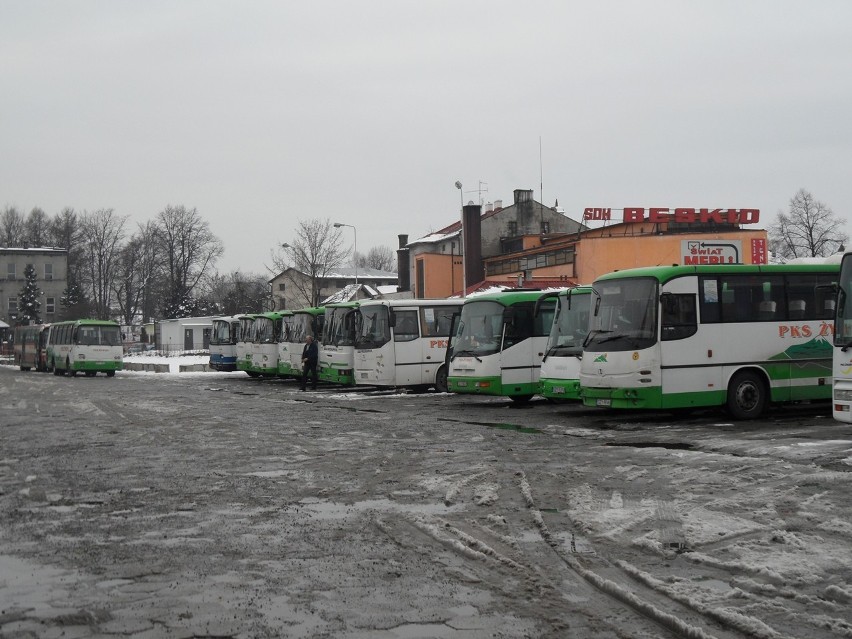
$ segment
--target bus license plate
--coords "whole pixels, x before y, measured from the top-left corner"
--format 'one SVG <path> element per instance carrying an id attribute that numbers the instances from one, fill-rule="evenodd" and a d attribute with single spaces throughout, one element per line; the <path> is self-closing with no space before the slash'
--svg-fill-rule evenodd
<path id="1" fill-rule="evenodd" d="M 460 381 L 456 384 L 460 387 L 467 387 L 467 382 L 465 381 Z"/>
<path id="2" fill-rule="evenodd" d="M 611 406 L 611 399 L 597 399 L 596 401 L 596 405 L 602 407 L 607 407 Z"/>
<path id="3" fill-rule="evenodd" d="M 556 394 L 564 394 L 565 392 L 565 388 L 561 386 L 554 386 L 553 389 L 553 393 Z"/>

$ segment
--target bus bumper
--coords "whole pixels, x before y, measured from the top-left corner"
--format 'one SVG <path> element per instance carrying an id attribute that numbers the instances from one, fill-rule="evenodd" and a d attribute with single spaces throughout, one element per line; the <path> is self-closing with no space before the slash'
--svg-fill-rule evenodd
<path id="1" fill-rule="evenodd" d="M 489 377 L 479 378 L 450 376 L 448 380 L 448 390 L 454 393 L 491 395 L 508 397 L 534 395 L 538 393 L 538 383 L 522 383 L 502 384 L 500 377 Z"/>
<path id="2" fill-rule="evenodd" d="M 337 368 L 325 366 L 320 366 L 318 373 L 318 379 L 324 382 L 350 386 L 354 385 L 354 369 L 350 368 Z"/>
<path id="3" fill-rule="evenodd" d="M 662 409 L 661 387 L 625 388 L 599 388 L 581 387 L 580 395 L 585 406 L 620 409 Z"/>
<path id="4" fill-rule="evenodd" d="M 538 394 L 546 398 L 553 399 L 580 400 L 580 384 L 578 379 L 541 379 L 539 382 Z"/>

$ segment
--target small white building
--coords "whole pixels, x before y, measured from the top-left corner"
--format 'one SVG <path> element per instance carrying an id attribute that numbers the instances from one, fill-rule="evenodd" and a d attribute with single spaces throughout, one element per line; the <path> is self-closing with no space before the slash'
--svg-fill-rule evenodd
<path id="1" fill-rule="evenodd" d="M 208 350 L 213 328 L 213 316 L 171 319 L 157 321 L 155 325 L 155 341 L 156 349 L 165 353 L 189 351 Z"/>

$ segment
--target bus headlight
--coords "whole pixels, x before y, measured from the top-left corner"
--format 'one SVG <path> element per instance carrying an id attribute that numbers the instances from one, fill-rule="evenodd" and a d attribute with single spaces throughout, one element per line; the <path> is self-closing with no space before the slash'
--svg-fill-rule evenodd
<path id="1" fill-rule="evenodd" d="M 78 354 L 77 357 L 78 360 L 85 360 L 86 358 L 85 354 Z"/>
<path id="2" fill-rule="evenodd" d="M 848 390 L 842 389 L 835 389 L 834 394 L 834 399 L 840 401 L 852 401 L 852 389 Z"/>

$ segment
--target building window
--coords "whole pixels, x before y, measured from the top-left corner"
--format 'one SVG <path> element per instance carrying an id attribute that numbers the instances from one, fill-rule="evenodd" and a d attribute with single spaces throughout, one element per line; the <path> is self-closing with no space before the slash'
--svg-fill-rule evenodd
<path id="1" fill-rule="evenodd" d="M 7 312 L 10 314 L 18 312 L 18 302 L 17 297 L 9 297 L 7 303 Z"/>
<path id="2" fill-rule="evenodd" d="M 285 291 L 286 289 L 286 283 L 279 283 L 278 286 L 278 290 L 281 291 Z"/>
<path id="3" fill-rule="evenodd" d="M 517 221 L 513 220 L 508 222 L 508 233 L 509 237 L 513 237 L 517 236 L 518 232 L 518 226 Z"/>
<path id="4" fill-rule="evenodd" d="M 542 221 L 541 224 L 541 234 L 546 234 L 550 232 L 550 222 L 548 221 Z"/>
<path id="5" fill-rule="evenodd" d="M 44 263 L 44 280 L 53 280 L 53 267 L 52 263 Z"/>
<path id="6" fill-rule="evenodd" d="M 6 280 L 16 280 L 16 267 L 15 263 L 7 263 L 7 275 Z"/>
<path id="7" fill-rule="evenodd" d="M 49 315 L 55 313 L 55 297 L 46 297 L 45 304 L 45 313 Z"/>

